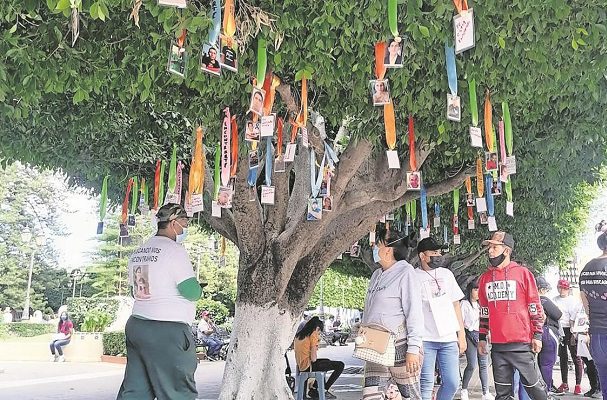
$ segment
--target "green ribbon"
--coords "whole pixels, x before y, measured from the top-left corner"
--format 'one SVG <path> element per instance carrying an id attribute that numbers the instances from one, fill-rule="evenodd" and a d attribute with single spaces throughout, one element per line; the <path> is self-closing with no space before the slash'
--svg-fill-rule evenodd
<path id="1" fill-rule="evenodd" d="M 105 176 L 104 180 L 103 181 L 100 199 L 100 206 L 99 213 L 100 221 L 103 221 L 106 215 L 107 207 L 107 200 L 108 184 L 108 180 L 109 176 Z"/>
<path id="2" fill-rule="evenodd" d="M 454 189 L 453 193 L 454 211 L 454 215 L 458 215 L 460 199 L 460 189 L 458 188 L 456 189 Z"/>
<path id="3" fill-rule="evenodd" d="M 261 88 L 263 86 L 266 74 L 267 64 L 267 41 L 263 38 L 260 37 L 258 40 L 257 57 L 257 86 Z"/>
<path id="4" fill-rule="evenodd" d="M 397 18 L 397 0 L 388 0 L 388 17 L 390 30 L 394 37 L 398 37 L 399 35 L 398 31 Z"/>
<path id="5" fill-rule="evenodd" d="M 177 157 L 176 153 L 177 151 L 177 147 L 174 143 L 173 147 L 172 154 L 170 162 L 169 171 L 168 184 L 168 188 L 170 193 L 175 193 L 176 185 L 176 179 L 177 161 Z"/>
<path id="6" fill-rule="evenodd" d="M 136 213 L 137 205 L 138 207 L 138 197 L 139 193 L 138 186 L 138 179 L 137 177 L 133 177 L 133 183 L 131 195 L 130 214 L 133 215 Z"/>
<path id="7" fill-rule="evenodd" d="M 491 125 L 491 131 L 493 146 L 494 147 L 490 150 L 493 151 L 498 152 L 497 142 L 497 138 L 496 131 L 493 125 Z"/>
<path id="8" fill-rule="evenodd" d="M 469 97 L 471 114 L 472 118 L 472 124 L 474 127 L 478 126 L 478 111 L 476 91 L 476 83 L 474 78 L 468 80 Z"/>
<path id="9" fill-rule="evenodd" d="M 159 194 L 159 202 L 161 205 L 164 204 L 164 189 L 165 191 L 164 184 L 164 178 L 165 174 L 166 162 L 165 160 L 162 160 L 161 165 L 160 175 Z"/>
<path id="10" fill-rule="evenodd" d="M 510 177 L 506 183 L 505 181 L 505 190 L 507 197 L 507 201 L 512 202 L 513 197 L 512 194 L 512 188 L 511 183 L 512 179 Z"/>
<path id="11" fill-rule="evenodd" d="M 405 206 L 405 210 L 407 218 L 410 218 L 411 214 L 411 207 L 410 202 L 406 202 Z"/>
<path id="12" fill-rule="evenodd" d="M 146 181 L 146 183 L 142 188 L 142 193 L 144 201 L 146 205 L 149 205 L 149 187 L 147 183 Z"/>
<path id="13" fill-rule="evenodd" d="M 502 108 L 504 124 L 504 130 L 506 146 L 508 156 L 512 156 L 513 146 L 513 138 L 512 131 L 511 118 L 508 104 L 506 102 L 502 102 Z"/>
<path id="14" fill-rule="evenodd" d="M 217 200 L 219 191 L 220 183 L 220 169 L 221 157 L 220 146 L 219 142 L 217 148 L 216 146 L 215 156 L 214 177 L 214 199 Z"/>
<path id="15" fill-rule="evenodd" d="M 412 200 L 411 203 L 411 211 L 412 219 L 411 217 L 412 225 L 416 218 L 416 200 Z"/>

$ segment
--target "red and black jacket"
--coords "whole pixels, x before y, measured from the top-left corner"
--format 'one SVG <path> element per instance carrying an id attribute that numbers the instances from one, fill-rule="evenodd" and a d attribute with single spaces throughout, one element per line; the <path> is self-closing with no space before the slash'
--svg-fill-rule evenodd
<path id="1" fill-rule="evenodd" d="M 479 336 L 481 340 L 486 340 L 489 331 L 492 345 L 498 350 L 501 345 L 520 344 L 529 344 L 533 338 L 541 339 L 543 322 L 543 311 L 534 276 L 528 269 L 512 261 L 507 266 L 500 269 L 493 267 L 489 267 L 488 271 L 482 274 L 479 280 L 479 303 L 481 310 Z"/>

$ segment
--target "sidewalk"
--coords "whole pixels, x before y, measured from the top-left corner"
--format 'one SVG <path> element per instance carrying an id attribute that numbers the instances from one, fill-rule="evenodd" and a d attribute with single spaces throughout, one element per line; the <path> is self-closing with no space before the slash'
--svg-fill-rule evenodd
<path id="1" fill-rule="evenodd" d="M 0 399 L 36 400 L 114 400 L 123 378 L 124 366 L 104 363 L 84 363 L 18 362 L 0 362 Z M 329 347 L 321 349 L 320 356 L 344 361 L 347 368 L 333 387 L 332 392 L 341 400 L 361 400 L 363 380 L 362 373 L 362 362 L 352 357 L 352 345 L 345 347 Z M 200 362 L 196 374 L 196 380 L 200 400 L 218 400 L 224 366 L 224 362 Z M 476 372 L 469 386 L 470 399 L 481 399 L 480 382 Z M 566 400 L 581 400 L 586 398 L 581 396 L 565 395 L 558 398 Z M 556 367 L 554 372 L 555 384 L 561 384 L 560 372 Z M 583 393 L 589 389 L 588 381 L 585 376 L 582 382 Z M 569 370 L 569 383 L 575 382 L 573 372 Z M 294 367 L 293 352 L 289 354 L 291 366 Z M 491 372 L 490 374 L 490 391 L 494 393 Z M 459 391 L 455 398 L 459 399 Z"/>

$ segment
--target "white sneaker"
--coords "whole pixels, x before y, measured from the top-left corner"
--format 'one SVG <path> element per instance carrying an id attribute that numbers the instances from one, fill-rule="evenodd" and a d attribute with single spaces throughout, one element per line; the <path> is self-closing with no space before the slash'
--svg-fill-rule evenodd
<path id="1" fill-rule="evenodd" d="M 482 400 L 493 400 L 496 398 L 489 392 L 485 393 L 487 394 L 482 395 Z"/>
<path id="2" fill-rule="evenodd" d="M 463 400 L 469 400 L 469 396 L 468 391 L 467 389 L 461 389 L 460 394 L 460 399 Z"/>
<path id="3" fill-rule="evenodd" d="M 64 356 L 59 356 L 58 360 L 56 361 L 61 362 L 65 362 L 65 360 Z"/>
<path id="4" fill-rule="evenodd" d="M 51 362 L 57 362 L 58 358 L 58 356 L 54 355 L 52 355 L 50 359 Z"/>

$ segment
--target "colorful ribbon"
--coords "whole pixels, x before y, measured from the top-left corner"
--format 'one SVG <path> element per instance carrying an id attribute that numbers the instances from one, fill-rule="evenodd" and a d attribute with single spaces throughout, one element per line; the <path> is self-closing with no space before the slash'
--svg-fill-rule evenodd
<path id="1" fill-rule="evenodd" d="M 209 29 L 208 36 L 208 42 L 212 44 L 216 44 L 218 40 L 220 34 L 221 24 L 221 0 L 212 0 L 211 7 L 211 16 L 212 24 Z"/>
<path id="2" fill-rule="evenodd" d="M 416 200 L 412 200 L 411 203 L 411 207 L 412 223 L 412 225 L 414 221 L 415 222 L 417 214 L 417 211 Z"/>
<path id="3" fill-rule="evenodd" d="M 446 64 L 448 80 L 449 87 L 452 95 L 456 96 L 458 91 L 458 87 L 456 67 L 455 58 L 455 51 L 453 47 L 449 47 L 446 43 L 445 46 L 445 50 Z"/>
<path id="4" fill-rule="evenodd" d="M 314 150 L 310 148 L 310 165 L 311 181 L 312 197 L 315 198 L 317 197 L 321 187 L 326 160 L 327 157 L 325 152 L 317 176 L 316 174 L 316 159 Z"/>
<path id="5" fill-rule="evenodd" d="M 131 195 L 130 214 L 133 215 L 136 213 L 136 208 L 137 210 L 139 192 L 138 185 L 138 178 L 136 177 L 132 177 L 133 181 L 131 193 Z"/>
<path id="6" fill-rule="evenodd" d="M 175 193 L 176 185 L 177 163 L 177 158 L 176 151 L 177 153 L 177 148 L 176 144 L 173 144 L 173 148 L 169 166 L 168 189 L 169 193 Z"/>
<path id="7" fill-rule="evenodd" d="M 487 190 L 486 195 L 487 207 L 488 215 L 493 217 L 494 213 L 494 197 L 490 190 Z M 486 177 L 486 187 L 489 188 L 492 186 L 493 176 L 492 178 L 491 174 L 487 174 Z"/>
<path id="8" fill-rule="evenodd" d="M 267 41 L 262 37 L 258 37 L 257 58 L 257 76 L 256 74 L 257 81 L 257 87 L 261 88 L 264 84 L 266 74 L 267 64 Z"/>
<path id="9" fill-rule="evenodd" d="M 277 155 L 279 158 L 282 154 L 283 140 L 283 135 L 284 123 L 282 118 L 278 118 L 277 123 Z"/>
<path id="10" fill-rule="evenodd" d="M 177 203 L 181 205 L 181 197 L 183 177 L 182 178 L 183 165 L 181 161 L 178 161 L 177 165 L 176 178 L 176 185 L 175 192 L 174 192 L 177 196 Z"/>
<path id="11" fill-rule="evenodd" d="M 158 209 L 160 194 L 160 181 L 161 165 L 161 161 L 157 159 L 156 165 L 154 181 L 154 202 L 153 207 L 156 211 Z"/>
<path id="12" fill-rule="evenodd" d="M 452 222 L 453 226 L 453 232 L 456 236 L 459 232 L 458 214 L 459 214 L 460 192 L 460 188 L 456 188 L 453 192 L 454 213 Z"/>
<path id="13" fill-rule="evenodd" d="M 502 108 L 504 124 L 505 135 L 505 139 L 508 156 L 511 156 L 513 151 L 513 136 L 512 131 L 511 118 L 508 103 L 502 101 Z"/>
<path id="14" fill-rule="evenodd" d="M 420 192 L 420 201 L 421 213 L 422 225 L 423 229 L 427 229 L 428 225 L 427 206 L 427 197 L 426 190 L 424 185 L 421 185 Z"/>
<path id="15" fill-rule="evenodd" d="M 265 177 L 265 182 L 266 186 L 271 186 L 272 181 L 273 163 L 273 159 L 272 138 L 268 137 L 266 140 L 266 154 Z"/>
<path id="16" fill-rule="evenodd" d="M 478 197 L 483 197 L 484 191 L 483 164 L 482 160 L 479 156 L 477 159 L 476 166 L 477 191 Z"/>
<path id="17" fill-rule="evenodd" d="M 99 221 L 103 221 L 106 215 L 107 209 L 108 186 L 108 182 L 109 176 L 106 175 L 103 181 L 102 186 L 100 197 L 99 216 Z"/>
<path id="18" fill-rule="evenodd" d="M 375 44 L 375 75 L 378 80 L 384 79 L 385 74 L 386 72 L 386 68 L 384 62 L 386 47 L 386 42 L 379 42 Z"/>
<path id="19" fill-rule="evenodd" d="M 256 185 L 258 166 L 252 167 L 251 168 L 250 159 L 249 162 L 249 170 L 247 178 L 247 182 L 250 187 L 252 187 L 256 186 Z M 254 148 L 253 151 L 257 151 Z"/>
<path id="20" fill-rule="evenodd" d="M 468 80 L 469 96 L 470 108 L 472 119 L 472 125 L 477 128 L 478 125 L 478 110 L 476 90 L 476 83 L 474 78 Z"/>
<path id="21" fill-rule="evenodd" d="M 230 143 L 231 137 L 231 117 L 229 107 L 224 108 L 224 117 L 222 125 L 221 148 L 221 186 L 227 186 L 228 184 L 231 172 L 231 147 Z"/>
<path id="22" fill-rule="evenodd" d="M 215 200 L 217 200 L 219 191 L 221 175 L 220 170 L 221 157 L 220 144 L 218 144 L 215 150 L 215 155 L 214 178 L 214 190 L 213 195 Z"/>
<path id="23" fill-rule="evenodd" d="M 507 201 L 512 202 L 513 200 L 511 179 L 510 179 L 503 185 L 505 186 L 505 190 L 507 197 Z"/>
<path id="24" fill-rule="evenodd" d="M 410 222 L 411 224 L 412 219 L 411 218 L 411 201 L 405 203 L 405 209 L 407 221 L 408 222 L 407 224 L 408 226 Z"/>
<path id="25" fill-rule="evenodd" d="M 384 105 L 384 120 L 386 137 L 386 141 L 387 145 L 390 150 L 394 150 L 396 146 L 396 136 L 395 115 L 394 106 L 392 101 L 388 102 L 390 103 Z"/>
<path id="26" fill-rule="evenodd" d="M 235 33 L 236 29 L 235 20 L 235 11 L 234 0 L 225 0 L 224 10 L 223 27 L 224 34 L 228 37 L 233 37 Z"/>
<path id="27" fill-rule="evenodd" d="M 487 146 L 489 152 L 493 152 L 494 150 L 493 134 L 492 121 L 492 109 L 489 90 L 487 90 L 486 93 L 484 107 L 484 119 L 485 135 Z"/>
<path id="28" fill-rule="evenodd" d="M 231 116 L 231 131 L 232 135 L 231 142 L 231 170 L 230 174 L 232 177 L 236 175 L 237 172 L 238 160 L 239 143 L 238 128 L 236 120 L 236 116 Z"/>
<path id="29" fill-rule="evenodd" d="M 505 163 L 506 159 L 506 150 L 504 132 L 504 121 L 500 120 L 498 123 L 499 140 L 500 144 L 500 158 L 502 163 Z"/>
<path id="30" fill-rule="evenodd" d="M 398 37 L 399 36 L 397 20 L 397 5 L 398 1 L 396 0 L 388 0 L 388 17 L 389 27 L 391 32 L 394 37 Z"/>
<path id="31" fill-rule="evenodd" d="M 203 131 L 201 126 L 196 129 L 196 138 L 193 157 L 190 168 L 189 183 L 188 187 L 190 194 L 199 194 L 203 192 L 204 176 L 204 167 L 205 169 L 204 161 L 203 146 L 202 142 L 203 138 Z"/>
<path id="32" fill-rule="evenodd" d="M 409 133 L 408 131 L 409 145 L 409 152 L 410 166 L 412 171 L 417 171 L 417 165 L 415 151 L 415 141 L 414 124 L 414 120 L 412 116 L 413 115 L 409 115 L 408 123 Z"/>
<path id="33" fill-rule="evenodd" d="M 126 225 L 128 217 L 129 202 L 129 198 L 133 183 L 133 178 L 130 178 L 127 184 L 127 186 L 124 199 L 123 201 L 121 217 L 121 223 Z"/>
<path id="34" fill-rule="evenodd" d="M 472 193 L 472 187 L 471 178 L 468 176 L 465 181 L 466 191 L 466 193 Z M 468 206 L 467 209 L 468 220 L 473 220 L 474 218 L 474 207 Z"/>
<path id="35" fill-rule="evenodd" d="M 160 202 L 164 202 L 165 193 L 164 178 L 165 174 L 166 162 L 167 161 L 163 160 L 161 162 L 160 174 L 159 193 L 159 200 Z"/>
<path id="36" fill-rule="evenodd" d="M 280 79 L 275 75 L 271 72 L 267 72 L 264 84 L 264 89 L 266 92 L 266 96 L 264 100 L 263 111 L 263 115 L 266 116 L 271 114 L 276 94 L 276 89 L 280 84 Z"/>
<path id="37" fill-rule="evenodd" d="M 455 7 L 458 13 L 459 14 L 468 9 L 468 7 L 467 0 L 453 0 L 454 2 Z"/>

